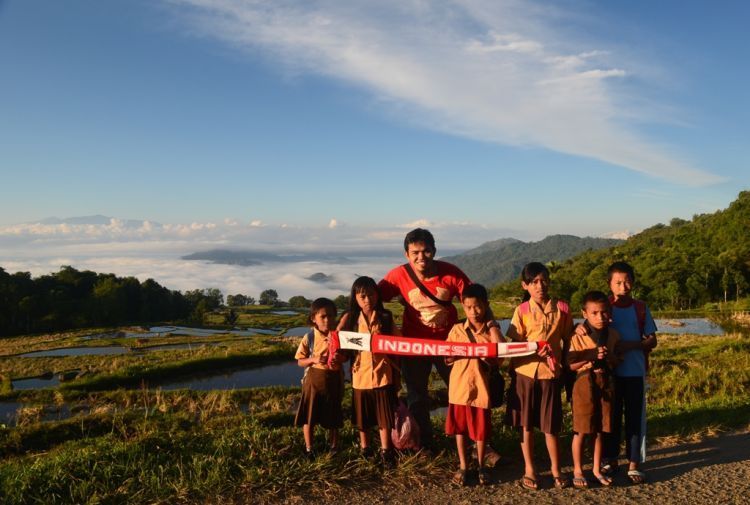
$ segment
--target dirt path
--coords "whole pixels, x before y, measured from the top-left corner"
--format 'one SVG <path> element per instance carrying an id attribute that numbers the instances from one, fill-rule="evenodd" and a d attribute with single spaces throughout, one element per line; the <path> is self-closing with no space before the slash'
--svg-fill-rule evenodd
<path id="1" fill-rule="evenodd" d="M 457 505 L 462 504 L 517 504 L 521 503 L 548 504 L 606 503 L 610 505 L 641 503 L 661 504 L 670 503 L 705 505 L 714 504 L 744 504 L 750 502 L 750 431 L 745 430 L 708 439 L 701 442 L 651 448 L 644 470 L 648 473 L 650 483 L 638 486 L 631 485 L 622 471 L 615 477 L 615 486 L 611 488 L 593 486 L 587 490 L 571 489 L 559 490 L 553 488 L 549 475 L 542 475 L 540 490 L 535 492 L 521 488 L 518 482 L 521 475 L 522 466 L 519 461 L 493 469 L 493 476 L 501 482 L 488 487 L 471 486 L 459 489 L 448 483 L 451 474 L 443 475 L 439 482 L 426 482 L 421 485 L 405 489 L 381 486 L 358 492 L 347 492 L 345 497 L 338 497 L 332 502 L 356 505 L 371 505 L 388 503 Z M 568 466 L 565 471 L 572 472 Z"/>

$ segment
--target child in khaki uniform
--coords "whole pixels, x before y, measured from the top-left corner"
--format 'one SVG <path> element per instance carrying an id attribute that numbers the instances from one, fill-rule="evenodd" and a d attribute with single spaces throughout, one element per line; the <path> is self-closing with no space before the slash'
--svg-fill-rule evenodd
<path id="1" fill-rule="evenodd" d="M 445 435 L 455 435 L 460 467 L 453 480 L 456 484 L 465 485 L 467 481 L 467 462 L 465 440 L 466 435 L 476 442 L 479 469 L 478 474 L 480 485 L 490 484 L 490 477 L 484 465 L 486 442 L 491 433 L 489 378 L 490 363 L 482 358 L 453 358 L 445 358 L 446 363 L 451 366 L 448 394 L 449 406 L 446 416 Z M 478 343 L 498 342 L 502 336 L 498 331 L 491 331 L 488 325 L 489 308 L 487 290 L 479 284 L 472 284 L 464 289 L 462 296 L 462 305 L 467 318 L 465 322 L 459 322 L 452 327 L 446 341 Z"/>
<path id="2" fill-rule="evenodd" d="M 572 320 L 567 303 L 553 299 L 548 295 L 549 281 L 549 271 L 542 263 L 532 262 L 524 266 L 521 275 L 521 283 L 529 298 L 515 309 L 507 335 L 512 341 L 546 341 L 549 345 L 541 347 L 537 354 L 513 359 L 511 364 L 512 378 L 508 394 L 506 423 L 520 430 L 522 438 L 521 445 L 525 466 L 521 484 L 525 488 L 534 490 L 538 488 L 534 459 L 534 427 L 544 432 L 551 465 L 551 471 L 555 487 L 564 488 L 570 486 L 570 480 L 561 474 L 559 462 L 559 436 L 562 420 L 561 381 L 563 351 L 567 347 L 573 328 Z M 550 363 L 556 363 L 553 370 Z"/>
<path id="3" fill-rule="evenodd" d="M 363 457 L 367 458 L 374 454 L 369 444 L 369 429 L 377 425 L 379 431 L 381 448 L 380 457 L 382 465 L 387 468 L 395 466 L 396 460 L 391 438 L 391 430 L 394 426 L 394 413 L 398 405 L 397 393 L 400 388 L 400 375 L 397 356 L 361 351 L 353 356 L 352 370 L 353 410 L 353 422 L 359 430 L 360 448 Z M 400 330 L 394 322 L 391 312 L 384 308 L 375 281 L 369 277 L 363 276 L 356 279 L 351 288 L 349 310 L 342 317 L 337 330 L 400 335 Z"/>
<path id="4" fill-rule="evenodd" d="M 302 396 L 295 420 L 295 426 L 302 426 L 307 458 L 314 459 L 313 446 L 314 427 L 318 424 L 329 430 L 330 451 L 335 453 L 338 449 L 338 430 L 343 424 L 341 405 L 343 394 L 343 372 L 338 364 L 334 363 L 328 367 L 328 334 L 336 325 L 336 306 L 329 298 L 319 298 L 312 302 L 310 313 L 310 321 L 313 327 L 312 350 L 309 345 L 307 336 L 303 336 L 295 356 L 299 366 L 307 368 L 302 387 Z"/>
<path id="5" fill-rule="evenodd" d="M 572 453 L 574 465 L 573 485 L 578 488 L 588 488 L 588 482 L 583 473 L 582 464 L 583 445 L 586 434 L 594 436 L 593 470 L 594 476 L 602 486 L 611 486 L 612 478 L 600 472 L 603 444 L 603 433 L 611 432 L 611 412 L 614 390 L 611 377 L 613 368 L 621 361 L 617 356 L 616 347 L 620 339 L 615 329 L 609 327 L 611 312 L 610 302 L 605 294 L 599 291 L 590 291 L 584 295 L 582 312 L 588 332 L 586 335 L 573 334 L 567 359 L 571 371 L 577 373 L 573 391 L 572 409 L 573 413 L 573 432 Z"/>

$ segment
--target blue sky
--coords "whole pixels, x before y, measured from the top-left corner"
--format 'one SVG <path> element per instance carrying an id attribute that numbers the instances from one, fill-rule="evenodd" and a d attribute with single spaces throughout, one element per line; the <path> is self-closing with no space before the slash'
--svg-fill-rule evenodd
<path id="1" fill-rule="evenodd" d="M 49 216 L 67 217 L 96 214 L 164 223 L 250 223 L 326 229 L 331 225 L 367 230 L 397 227 L 422 220 L 430 226 L 468 226 L 477 230 L 471 245 L 507 235 L 536 239 L 551 233 L 594 235 L 629 230 L 726 207 L 750 182 L 748 166 L 748 67 L 746 63 L 748 4 L 744 2 L 525 2 L 495 1 L 263 2 L 184 0 L 157 1 L 9 0 L 0 3 L 0 225 L 34 222 Z"/>

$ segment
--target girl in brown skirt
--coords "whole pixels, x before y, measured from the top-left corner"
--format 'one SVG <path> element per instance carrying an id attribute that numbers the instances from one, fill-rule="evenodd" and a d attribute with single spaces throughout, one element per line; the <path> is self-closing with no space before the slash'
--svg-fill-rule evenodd
<path id="1" fill-rule="evenodd" d="M 295 426 L 302 426 L 307 456 L 313 459 L 313 438 L 315 425 L 319 424 L 329 431 L 330 450 L 335 453 L 338 449 L 338 430 L 344 424 L 341 406 L 343 393 L 343 373 L 339 363 L 333 363 L 328 367 L 328 333 L 336 325 L 336 306 L 329 298 L 317 298 L 311 306 L 309 319 L 313 327 L 312 334 L 303 336 L 295 355 L 299 366 L 307 368 L 302 385 L 302 396 L 295 420 Z"/>
<path id="2" fill-rule="evenodd" d="M 364 458 L 372 455 L 368 430 L 377 425 L 379 432 L 381 445 L 380 454 L 382 464 L 388 468 L 395 465 L 395 456 L 390 436 L 394 423 L 394 412 L 397 406 L 397 392 L 400 387 L 400 376 L 396 357 L 364 351 L 354 353 L 352 368 L 353 406 L 353 422 L 359 430 L 360 446 Z M 338 327 L 339 330 L 396 335 L 401 335 L 398 327 L 394 324 L 391 312 L 384 309 L 375 280 L 365 276 L 357 278 L 351 288 L 349 311 L 343 315 Z"/>

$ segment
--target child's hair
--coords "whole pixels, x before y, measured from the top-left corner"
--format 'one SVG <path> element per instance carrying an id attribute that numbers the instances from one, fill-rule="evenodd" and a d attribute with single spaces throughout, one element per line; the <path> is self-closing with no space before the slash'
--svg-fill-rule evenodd
<path id="1" fill-rule="evenodd" d="M 356 299 L 357 294 L 365 291 L 372 290 L 377 294 L 377 300 L 375 309 L 378 313 L 382 314 L 386 312 L 383 305 L 378 287 L 375 281 L 371 277 L 365 276 L 361 276 L 356 279 L 352 285 L 349 300 L 349 307 L 347 320 L 345 326 L 347 331 L 355 331 L 357 326 L 361 309 Z"/>
<path id="2" fill-rule="evenodd" d="M 434 238 L 430 231 L 421 228 L 417 228 L 408 232 L 404 240 L 404 250 L 408 251 L 409 244 L 424 243 L 427 249 L 434 251 L 436 250 Z"/>
<path id="3" fill-rule="evenodd" d="M 607 273 L 608 279 L 608 283 L 611 282 L 612 277 L 614 273 L 624 273 L 628 275 L 631 282 L 635 282 L 635 275 L 634 270 L 632 266 L 626 262 L 622 261 L 618 261 L 611 264 L 608 269 Z"/>
<path id="4" fill-rule="evenodd" d="M 313 319 L 316 313 L 323 309 L 330 309 L 335 317 L 337 310 L 336 306 L 333 301 L 325 297 L 321 297 L 314 300 L 310 307 L 309 322 L 313 324 Z"/>
<path id="5" fill-rule="evenodd" d="M 488 294 L 486 289 L 483 285 L 479 284 L 471 284 L 464 289 L 461 295 L 461 299 L 462 301 L 467 298 L 475 298 L 485 303 L 488 303 Z"/>
<path id="6" fill-rule="evenodd" d="M 544 274 L 548 279 L 550 275 L 549 271 L 545 265 L 539 262 L 529 262 L 523 268 L 521 274 L 521 280 L 527 284 L 531 283 L 539 274 Z M 531 297 L 527 290 L 523 295 L 522 301 L 528 301 Z"/>
<path id="7" fill-rule="evenodd" d="M 545 265 L 539 262 L 530 262 L 525 265 L 521 273 L 521 278 L 524 283 L 531 283 L 538 275 L 543 274 L 549 278 L 550 274 L 549 271 Z"/>
<path id="8" fill-rule="evenodd" d="M 588 303 L 604 303 L 608 307 L 610 307 L 610 302 L 608 297 L 602 291 L 593 290 L 588 292 L 583 296 L 582 303 L 582 309 L 585 310 Z"/>

